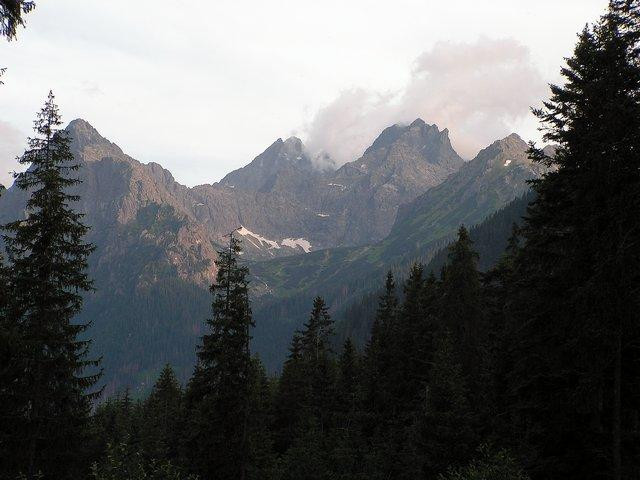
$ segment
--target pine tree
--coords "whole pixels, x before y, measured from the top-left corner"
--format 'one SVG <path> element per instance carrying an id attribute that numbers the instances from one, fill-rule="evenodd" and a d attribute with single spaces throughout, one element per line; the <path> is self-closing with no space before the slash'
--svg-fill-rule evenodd
<path id="1" fill-rule="evenodd" d="M 415 419 L 417 404 L 428 377 L 427 345 L 431 343 L 432 319 L 428 317 L 425 308 L 427 297 L 422 265 L 414 264 L 404 285 L 404 298 L 401 306 L 397 309 L 392 276 L 387 277 L 385 294 L 381 297 L 377 321 L 385 328 L 379 330 L 383 335 L 374 334 L 366 352 L 365 365 L 366 378 L 364 404 L 365 408 L 363 432 L 369 439 L 370 461 L 376 463 L 383 477 L 410 478 L 419 470 L 415 438 Z"/>
<path id="2" fill-rule="evenodd" d="M 510 376 L 513 395 L 512 413 L 521 429 L 514 441 L 519 443 L 529 459 L 533 478 L 636 478 L 640 475 L 639 422 L 639 379 L 640 325 L 638 321 L 640 281 L 640 105 L 640 64 L 638 60 L 640 32 L 640 1 L 611 1 L 608 14 L 581 32 L 574 53 L 562 70 L 565 84 L 551 86 L 551 98 L 536 112 L 545 129 L 545 140 L 558 144 L 554 158 L 545 157 L 544 152 L 532 147 L 531 156 L 553 168 L 545 177 L 532 183 L 537 194 L 522 230 L 523 247 L 516 260 L 511 315 L 515 326 L 511 342 L 515 360 Z"/>
<path id="3" fill-rule="evenodd" d="M 441 286 L 432 271 L 424 282 L 421 294 L 420 293 L 421 309 L 423 318 L 419 325 L 418 331 L 416 335 L 416 355 L 419 359 L 419 362 L 425 371 L 418 376 L 428 382 L 430 370 L 433 358 L 434 344 L 434 339 L 440 325 L 438 310 L 440 302 L 441 290 Z"/>
<path id="4" fill-rule="evenodd" d="M 302 338 L 300 332 L 295 332 L 292 339 L 288 357 L 284 364 L 277 388 L 275 403 L 274 433 L 275 449 L 280 454 L 284 453 L 291 445 L 303 421 L 304 409 L 306 402 L 306 378 L 302 354 Z"/>
<path id="5" fill-rule="evenodd" d="M 331 346 L 330 342 L 333 334 L 333 323 L 323 299 L 319 297 L 314 298 L 313 308 L 309 320 L 305 323 L 301 338 L 304 355 L 311 360 L 319 361 L 323 355 L 326 355 L 331 352 Z"/>
<path id="6" fill-rule="evenodd" d="M 118 443 L 109 444 L 106 449 L 105 457 L 99 462 L 94 462 L 91 469 L 91 479 L 96 480 L 198 480 L 197 476 L 184 474 L 182 470 L 170 462 L 153 460 L 146 461 L 141 451 L 137 450 L 126 438 Z"/>
<path id="7" fill-rule="evenodd" d="M 465 376 L 473 404 L 479 407 L 479 414 L 487 416 L 486 409 L 490 406 L 488 398 L 490 386 L 488 382 L 491 366 L 489 353 L 490 349 L 489 330 L 484 312 L 484 300 L 480 273 L 477 268 L 478 254 L 473 248 L 473 244 L 465 227 L 461 226 L 458 232 L 458 238 L 449 248 L 448 262 L 445 267 L 441 291 L 439 316 L 442 326 L 452 333 Z"/>
<path id="8" fill-rule="evenodd" d="M 338 361 L 338 378 L 336 391 L 337 409 L 338 418 L 337 423 L 338 427 L 348 433 L 354 429 L 358 420 L 357 416 L 360 408 L 361 396 L 361 388 L 360 383 L 361 379 L 360 364 L 360 359 L 351 339 L 347 338 L 344 343 L 342 351 Z"/>
<path id="9" fill-rule="evenodd" d="M 140 401 L 132 399 L 129 390 L 125 388 L 125 391 L 112 397 L 108 398 L 97 406 L 91 420 L 91 436 L 93 440 L 92 456 L 96 459 L 102 457 L 107 450 L 108 445 L 116 446 L 125 443 L 129 447 L 139 451 L 142 440 L 142 426 L 144 422 L 142 405 Z"/>
<path id="10" fill-rule="evenodd" d="M 274 449 L 273 433 L 271 429 L 273 422 L 273 386 L 266 374 L 265 369 L 259 359 L 254 357 L 252 361 L 251 389 L 250 387 L 248 426 L 249 456 L 247 478 L 251 480 L 268 480 L 276 477 L 277 467 L 277 459 Z"/>
<path id="11" fill-rule="evenodd" d="M 99 378 L 97 373 L 86 374 L 88 368 L 97 366 L 97 361 L 87 359 L 90 341 L 79 338 L 89 325 L 73 323 L 73 318 L 82 308 L 82 293 L 91 290 L 91 280 L 86 276 L 87 258 L 94 247 L 82 241 L 88 230 L 82 222 L 82 214 L 75 212 L 70 205 L 80 199 L 68 191 L 81 181 L 70 175 L 79 168 L 69 149 L 70 140 L 64 130 L 60 130 L 61 118 L 51 92 L 35 123 L 36 137 L 29 139 L 29 148 L 19 161 L 31 167 L 16 176 L 15 186 L 31 193 L 26 207 L 28 215 L 26 219 L 16 221 L 5 226 L 8 233 L 4 237 L 11 266 L 11 299 L 7 314 L 8 321 L 18 336 L 21 348 L 19 353 L 20 376 L 5 386 L 14 404 L 20 406 L 6 425 L 12 425 L 13 435 L 8 441 L 13 466 L 31 478 L 39 471 L 49 478 L 69 478 L 78 473 L 78 465 L 92 400 L 99 392 L 87 393 Z"/>
<path id="12" fill-rule="evenodd" d="M 443 284 L 441 313 L 444 322 L 453 334 L 456 342 L 460 344 L 461 348 L 465 353 L 463 360 L 465 367 L 470 367 L 474 359 L 472 355 L 474 340 L 478 338 L 480 324 L 481 304 L 481 289 L 480 276 L 477 268 L 478 254 L 472 249 L 472 242 L 465 226 L 460 226 L 457 241 L 453 243 L 449 249 L 448 262 L 445 269 Z"/>
<path id="13" fill-rule="evenodd" d="M 425 478 L 433 478 L 438 474 L 444 473 L 450 468 L 463 465 L 469 460 L 477 442 L 477 438 L 473 425 L 473 414 L 469 400 L 469 392 L 457 349 L 455 348 L 453 335 L 445 328 L 437 337 L 430 383 L 423 396 L 423 413 L 419 426 L 419 440 Z"/>
<path id="14" fill-rule="evenodd" d="M 35 8 L 35 1 L 19 0 L 0 0 L 0 36 L 4 36 L 9 40 L 15 39 L 18 27 L 24 26 L 24 20 L 23 16 Z"/>
<path id="15" fill-rule="evenodd" d="M 362 359 L 350 338 L 347 338 L 344 343 L 338 361 L 338 373 L 336 389 L 336 397 L 334 429 L 327 442 L 329 453 L 329 463 L 332 467 L 333 478 L 351 479 L 364 478 L 364 456 L 368 449 L 364 441 L 362 433 L 363 418 L 362 405 Z"/>
<path id="16" fill-rule="evenodd" d="M 327 478 L 328 472 L 325 467 L 321 470 L 317 470 L 312 466 L 320 461 L 324 466 L 330 449 L 327 440 L 334 431 L 337 414 L 336 389 L 336 367 L 331 346 L 333 331 L 333 322 L 322 297 L 315 297 L 310 317 L 301 331 L 294 334 L 289 354 L 278 387 L 275 409 L 276 413 L 275 423 L 276 447 L 278 452 L 283 453 L 283 459 L 281 471 L 282 478 L 294 478 L 301 472 L 305 472 L 305 478 Z"/>
<path id="17" fill-rule="evenodd" d="M 333 387 L 335 380 L 335 363 L 332 355 L 331 342 L 334 331 L 333 322 L 322 297 L 316 297 L 313 304 L 313 308 L 308 321 L 304 326 L 301 337 L 302 353 L 304 373 L 306 377 L 306 393 L 305 404 L 322 433 L 330 420 L 334 397 Z"/>
<path id="18" fill-rule="evenodd" d="M 23 348 L 17 324 L 8 317 L 8 309 L 10 297 L 10 273 L 1 254 L 0 255 L 0 403 L 1 407 L 0 412 L 0 458 L 11 458 L 12 437 L 15 433 L 14 428 L 23 407 L 21 400 L 12 386 L 16 380 L 20 378 L 22 369 L 21 364 L 21 352 Z M 9 466 L 7 461 L 6 470 L 0 466 L 0 476 L 8 470 Z"/>
<path id="19" fill-rule="evenodd" d="M 175 464 L 178 460 L 178 445 L 183 423 L 183 393 L 173 370 L 167 363 L 161 372 L 157 381 L 143 406 L 143 419 L 141 427 L 142 449 L 146 458 L 161 461 L 169 461 Z"/>
<path id="20" fill-rule="evenodd" d="M 437 326 L 437 310 L 439 299 L 439 289 L 435 278 L 432 273 L 425 280 L 423 266 L 419 264 L 413 264 L 404 287 L 404 300 L 398 316 L 395 338 L 395 356 L 399 362 L 393 375 L 397 389 L 396 396 L 396 402 L 402 410 L 412 412 L 416 408 L 415 404 L 428 382 L 432 356 L 434 334 Z"/>
<path id="21" fill-rule="evenodd" d="M 406 412 L 411 409 L 411 405 L 421 387 L 426 372 L 424 352 L 419 351 L 420 337 L 425 334 L 425 329 L 427 320 L 423 308 L 424 273 L 422 264 L 413 264 L 404 286 L 404 299 L 397 319 L 393 340 L 394 356 L 397 362 L 394 373 L 395 381 L 393 382 L 397 408 Z"/>
<path id="22" fill-rule="evenodd" d="M 514 281 L 514 271 L 516 259 L 520 248 L 519 228 L 514 224 L 512 228 L 512 233 L 508 240 L 506 249 L 496 265 L 483 276 L 484 314 L 487 320 L 485 324 L 487 341 L 487 360 L 489 375 L 484 379 L 486 383 L 485 398 L 488 414 L 484 420 L 488 430 L 492 431 L 495 436 L 508 443 L 509 433 L 513 426 L 509 419 L 508 410 L 508 402 L 509 390 L 506 377 L 515 360 L 510 342 L 514 335 L 514 324 L 510 322 L 507 313 L 510 309 L 514 296 L 512 289 Z"/>
<path id="23" fill-rule="evenodd" d="M 187 406 L 192 412 L 188 427 L 187 450 L 186 455 L 196 473 L 206 478 L 237 478 L 241 480 L 246 479 L 250 455 L 248 429 L 250 409 L 250 392 L 252 380 L 252 363 L 249 349 L 250 329 L 253 325 L 248 294 L 248 267 L 238 265 L 237 259 L 241 250 L 239 241 L 231 234 L 228 249 L 219 251 L 219 257 L 216 263 L 218 269 L 216 281 L 210 288 L 213 295 L 212 316 L 207 322 L 211 332 L 202 337 L 202 343 L 198 348 L 198 364 L 190 383 L 187 394 Z"/>
<path id="24" fill-rule="evenodd" d="M 396 326 L 398 302 L 395 291 L 395 284 L 392 272 L 388 272 L 383 293 L 380 297 L 375 319 L 373 324 L 370 338 L 366 346 L 364 356 L 364 387 L 363 399 L 369 418 L 369 425 L 365 427 L 369 433 L 380 424 L 379 417 L 391 408 L 389 393 L 393 380 L 390 368 L 392 363 L 392 339 Z"/>
<path id="25" fill-rule="evenodd" d="M 313 421 L 303 430 L 283 456 L 281 461 L 280 474 L 278 478 L 282 480 L 297 480 L 301 479 L 316 480 L 327 480 L 331 478 L 332 469 L 328 462 L 323 440 L 324 436 L 323 433 Z"/>

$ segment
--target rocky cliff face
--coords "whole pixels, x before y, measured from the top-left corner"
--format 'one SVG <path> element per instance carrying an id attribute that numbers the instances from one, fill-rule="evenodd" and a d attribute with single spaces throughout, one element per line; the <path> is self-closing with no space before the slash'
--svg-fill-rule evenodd
<path id="1" fill-rule="evenodd" d="M 209 284 L 215 276 L 216 237 L 196 221 L 189 189 L 175 182 L 170 172 L 155 163 L 143 164 L 123 153 L 119 147 L 101 136 L 93 127 L 83 120 L 73 120 L 66 129 L 73 140 L 72 148 L 75 158 L 82 163 L 80 192 L 81 200 L 80 210 L 85 212 L 87 223 L 92 227 L 91 236 L 98 249 L 94 257 L 97 266 L 107 266 L 115 260 L 128 257 L 142 245 L 155 251 L 137 273 L 139 285 L 152 283 L 161 271 L 174 272 L 181 278 L 202 285 Z"/>
<path id="2" fill-rule="evenodd" d="M 446 129 L 441 131 L 434 125 L 429 125 L 419 119 L 408 126 L 394 125 L 384 130 L 359 160 L 345 164 L 337 170 L 317 194 L 319 203 L 318 207 L 333 220 L 332 231 L 338 232 L 338 243 L 342 246 L 367 244 L 380 240 L 388 234 L 400 205 L 411 201 L 426 190 L 439 184 L 465 163 L 452 148 Z"/>
<path id="3" fill-rule="evenodd" d="M 82 200 L 78 208 L 85 213 L 87 223 L 92 226 L 91 239 L 100 247 L 94 258 L 97 265 L 108 264 L 117 256 L 139 244 L 154 245 L 158 250 L 150 264 L 137 273 L 142 283 L 153 281 L 156 270 L 167 268 L 186 280 L 202 285 L 210 283 L 215 274 L 215 250 L 224 243 L 226 234 L 235 229 L 244 240 L 245 257 L 257 260 L 304 253 L 325 248 L 366 244 L 381 239 L 389 232 L 399 206 L 441 182 L 464 163 L 452 148 L 446 131 L 418 120 L 407 126 L 395 125 L 386 129 L 360 158 L 334 171 L 319 170 L 299 139 L 278 140 L 246 166 L 229 174 L 220 183 L 189 188 L 176 182 L 170 172 L 155 163 L 143 164 L 127 155 L 114 143 L 104 138 L 86 121 L 77 119 L 66 128 L 72 139 L 72 152 L 84 167 L 80 170 L 83 181 L 78 192 Z M 3 200 L 0 219 L 8 221 L 21 212 L 24 195 L 11 188 Z"/>
<path id="4" fill-rule="evenodd" d="M 82 183 L 76 188 L 81 200 L 75 207 L 85 215 L 85 223 L 92 227 L 88 239 L 99 247 L 90 259 L 93 274 L 105 268 L 105 273 L 115 261 L 127 261 L 131 267 L 129 274 L 130 286 L 135 288 L 154 281 L 161 271 L 204 286 L 215 277 L 215 237 L 198 223 L 192 212 L 187 188 L 176 183 L 169 172 L 156 164 L 144 165 L 123 153 L 119 147 L 101 136 L 93 127 L 83 120 L 73 120 L 66 129 L 73 141 L 71 147 L 75 158 L 81 165 L 79 172 Z M 0 222 L 4 223 L 24 215 L 25 193 L 11 187 L 0 201 Z M 139 253 L 141 246 L 147 250 L 148 256 L 134 262 L 130 261 L 134 251 Z"/>
<path id="5" fill-rule="evenodd" d="M 361 245 L 382 239 L 389 232 L 399 205 L 410 201 L 428 189 L 440 183 L 464 163 L 451 146 L 447 130 L 440 131 L 435 125 L 428 125 L 419 119 L 408 126 L 394 125 L 384 130 L 362 157 L 333 171 L 321 171 L 314 167 L 314 161 L 299 139 L 292 137 L 284 141 L 278 140 L 248 165 L 227 175 L 218 185 L 198 187 L 202 193 L 208 195 L 221 186 L 236 191 L 236 198 L 243 192 L 259 196 L 261 204 L 271 209 L 277 208 L 277 214 L 261 209 L 259 215 L 253 215 L 255 208 L 244 209 L 242 226 L 263 237 L 277 241 L 279 237 L 301 238 L 309 243 L 312 250 L 341 246 Z"/>
<path id="6" fill-rule="evenodd" d="M 516 134 L 512 134 L 503 139 L 498 140 L 479 152 L 476 157 L 464 165 L 445 182 L 425 192 L 400 208 L 390 235 L 402 237 L 406 231 L 416 234 L 424 231 L 425 226 L 440 218 L 454 218 L 461 224 L 472 225 L 482 220 L 487 212 L 496 211 L 507 203 L 528 190 L 527 180 L 540 177 L 546 169 L 541 165 L 533 162 L 527 156 L 528 145 Z"/>
<path id="7" fill-rule="evenodd" d="M 540 177 L 545 171 L 545 167 L 530 160 L 527 154 L 528 144 L 515 134 L 511 134 L 506 138 L 496 141 L 479 152 L 476 157 L 464 165 L 444 182 L 420 195 L 399 209 L 394 225 L 385 241 L 399 248 L 403 245 L 424 245 L 426 240 L 449 234 L 451 229 L 463 224 L 469 227 L 481 222 L 485 217 L 501 208 L 514 199 L 529 190 L 528 180 Z"/>
<path id="8" fill-rule="evenodd" d="M 279 192 L 294 196 L 304 196 L 310 187 L 315 185 L 323 176 L 323 172 L 315 167 L 301 140 L 295 137 L 290 137 L 284 141 L 280 138 L 258 156 L 248 165 L 228 174 L 221 180 L 220 184 L 228 187 L 251 192 Z"/>
<path id="9" fill-rule="evenodd" d="M 473 226 L 514 199 L 529 191 L 528 180 L 540 177 L 545 171 L 544 167 L 531 161 L 527 155 L 528 146 L 518 135 L 512 134 L 480 151 L 476 157 L 463 165 L 443 181 L 400 207 L 397 212 L 396 219 L 388 234 L 381 241 L 358 247 L 323 250 L 303 257 L 292 257 L 257 263 L 253 266 L 253 271 L 259 279 L 258 285 L 268 286 L 256 292 L 267 296 L 290 295 L 294 291 L 323 293 L 364 279 L 381 277 L 390 266 L 398 265 L 418 259 L 426 260 L 434 248 L 449 240 L 461 224 Z M 390 131 L 392 148 L 397 148 L 394 140 L 395 132 Z M 451 161 L 458 162 L 454 156 Z"/>

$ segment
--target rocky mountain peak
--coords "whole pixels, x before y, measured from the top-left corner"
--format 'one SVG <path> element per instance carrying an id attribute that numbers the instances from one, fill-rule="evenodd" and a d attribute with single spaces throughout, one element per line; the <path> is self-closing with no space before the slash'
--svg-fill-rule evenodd
<path id="1" fill-rule="evenodd" d="M 284 188 L 296 188 L 307 181 L 309 176 L 317 173 L 303 143 L 299 138 L 292 136 L 283 141 L 280 137 L 249 164 L 228 174 L 221 180 L 221 184 L 244 190 L 263 192 Z"/>
<path id="2" fill-rule="evenodd" d="M 304 153 L 304 146 L 302 141 L 298 137 L 292 136 L 287 138 L 283 143 L 284 150 L 291 153 L 296 153 L 300 154 Z"/>
<path id="3" fill-rule="evenodd" d="M 504 138 L 497 141 L 493 143 L 503 150 L 519 150 L 528 149 L 528 145 L 517 133 L 512 133 Z"/>
<path id="4" fill-rule="evenodd" d="M 531 163 L 527 153 L 529 146 L 519 135 L 513 133 L 508 136 L 494 142 L 480 151 L 473 160 L 469 162 L 486 171 L 496 168 L 513 167 L 517 165 L 524 165 L 529 166 Z"/>
<path id="5" fill-rule="evenodd" d="M 536 164 L 530 159 L 528 154 L 529 144 L 522 139 L 519 135 L 513 133 L 506 137 L 496 141 L 479 151 L 475 158 L 469 162 L 469 168 L 474 169 L 485 174 L 494 174 L 501 175 L 501 171 L 521 170 L 529 172 L 529 178 L 533 178 L 542 174 L 541 166 Z"/>
<path id="6" fill-rule="evenodd" d="M 457 156 L 452 147 L 449 138 L 447 128 L 440 131 L 437 125 L 432 125 L 428 124 L 423 120 L 418 118 L 408 125 L 395 124 L 385 129 L 376 139 L 370 147 L 366 150 L 364 155 L 371 154 L 382 149 L 388 149 L 397 144 L 401 144 L 422 154 L 422 156 L 435 157 L 442 153 L 446 153 L 448 155 Z"/>
<path id="7" fill-rule="evenodd" d="M 251 163 L 243 168 L 252 167 L 271 167 L 279 165 L 283 163 L 290 164 L 304 163 L 309 161 L 305 148 L 302 142 L 299 138 L 292 136 L 283 141 L 280 137 L 262 153 L 256 157 Z"/>
<path id="8" fill-rule="evenodd" d="M 72 139 L 72 146 L 80 150 L 89 145 L 113 145 L 106 138 L 102 137 L 98 131 L 88 122 L 85 120 L 79 118 L 71 121 L 65 129 Z"/>

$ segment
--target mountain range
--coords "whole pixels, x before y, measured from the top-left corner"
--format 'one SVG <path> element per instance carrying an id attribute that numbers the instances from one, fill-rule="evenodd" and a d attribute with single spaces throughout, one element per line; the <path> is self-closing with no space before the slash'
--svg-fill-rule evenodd
<path id="1" fill-rule="evenodd" d="M 90 261 L 90 274 L 95 280 L 96 292 L 87 296 L 81 318 L 92 322 L 93 352 L 102 355 L 108 393 L 126 385 L 145 390 L 164 363 L 171 362 L 182 379 L 189 375 L 195 359 L 195 346 L 203 331 L 211 301 L 207 288 L 216 276 L 215 259 L 231 230 L 243 240 L 243 259 L 251 269 L 256 327 L 252 346 L 272 370 L 279 368 L 292 331 L 304 321 L 313 295 L 324 295 L 334 312 L 341 312 L 353 299 L 376 289 L 387 269 L 401 269 L 417 259 L 427 262 L 450 239 L 460 224 L 475 225 L 527 191 L 527 180 L 543 175 L 543 168 L 527 159 L 527 144 L 515 134 L 493 143 L 467 163 L 453 149 L 447 131 L 418 119 L 409 125 L 393 125 L 384 130 L 361 157 L 338 168 L 326 168 L 331 159 L 313 157 L 298 138 L 279 139 L 247 165 L 226 175 L 220 182 L 190 188 L 177 183 L 169 171 L 154 163 L 144 164 L 125 154 L 120 147 L 100 135 L 88 122 L 78 119 L 68 125 L 74 157 L 81 164 L 78 207 L 91 229 L 88 240 L 98 246 Z M 25 215 L 26 193 L 11 187 L 0 200 L 0 220 L 3 224 Z"/>

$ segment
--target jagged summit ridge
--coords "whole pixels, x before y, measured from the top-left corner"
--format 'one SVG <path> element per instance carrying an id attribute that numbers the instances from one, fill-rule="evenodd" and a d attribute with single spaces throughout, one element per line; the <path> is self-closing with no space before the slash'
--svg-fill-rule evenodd
<path id="1" fill-rule="evenodd" d="M 263 152 L 253 159 L 251 163 L 226 175 L 220 182 L 220 184 L 247 191 L 269 192 L 283 188 L 294 189 L 305 187 L 307 179 L 321 173 L 315 169 L 301 139 L 295 137 L 290 137 L 283 141 L 280 137 Z"/>
<path id="2" fill-rule="evenodd" d="M 188 188 L 177 184 L 170 172 L 155 164 L 143 164 L 127 156 L 114 144 L 100 135 L 89 123 L 81 119 L 74 120 L 68 127 L 74 138 L 77 152 L 87 163 L 121 163 L 128 177 L 118 188 L 125 193 L 121 204 L 119 217 L 122 222 L 131 221 L 148 203 L 170 203 L 178 213 L 195 222 L 205 231 L 212 244 L 222 242 L 222 235 L 241 225 L 265 238 L 278 239 L 307 239 L 315 249 L 364 244 L 384 238 L 393 224 L 399 206 L 411 201 L 430 188 L 436 186 L 466 163 L 452 148 L 447 131 L 418 118 L 408 124 L 397 124 L 386 128 L 360 158 L 346 164 L 336 170 L 317 168 L 302 140 L 295 136 L 279 138 L 244 167 L 229 173 L 217 184 Z M 247 258 L 268 258 L 273 255 L 289 255 L 296 252 L 288 249 L 270 251 L 259 244 L 248 244 Z M 95 186 L 114 184 L 113 178 L 108 181 L 96 178 Z"/>
<path id="3" fill-rule="evenodd" d="M 79 119 L 72 122 L 67 129 L 73 134 L 77 154 L 88 163 L 102 163 L 109 158 L 117 159 L 130 172 L 130 179 L 122 183 L 122 189 L 129 192 L 123 199 L 121 219 L 128 222 L 148 202 L 171 202 L 178 212 L 200 223 L 214 241 L 221 241 L 221 235 L 240 225 L 267 238 L 306 238 L 316 249 L 362 244 L 381 239 L 389 232 L 399 205 L 408 202 L 429 188 L 440 183 L 464 163 L 451 146 L 447 132 L 418 118 L 409 125 L 395 125 L 385 129 L 362 157 L 337 169 L 318 167 L 318 163 L 330 164 L 325 157 L 321 162 L 310 155 L 301 139 L 295 136 L 279 138 L 247 165 L 226 175 L 219 183 L 188 188 L 177 184 L 171 174 L 156 164 L 143 164 L 127 156 L 114 144 L 105 139 L 86 121 Z M 248 258 L 292 254 L 287 250 L 275 252 L 249 245 Z"/>
<path id="4" fill-rule="evenodd" d="M 480 151 L 473 161 L 479 164 L 484 162 L 484 168 L 489 169 L 495 167 L 501 167 L 530 166 L 532 162 L 528 155 L 528 150 L 529 146 L 516 132 L 494 142 Z"/>
<path id="5" fill-rule="evenodd" d="M 448 134 L 448 129 L 443 129 L 441 132 L 436 124 L 430 125 L 420 118 L 416 118 L 410 125 L 395 124 L 383 130 L 381 134 L 376 138 L 370 147 L 366 149 L 364 155 L 381 148 L 387 148 L 399 141 L 409 144 L 417 148 L 423 148 L 439 143 L 447 146 L 452 149 Z"/>
<path id="6" fill-rule="evenodd" d="M 83 149 L 87 146 L 105 145 L 110 146 L 116 146 L 114 144 L 102 136 L 90 123 L 83 119 L 77 118 L 70 122 L 65 129 L 69 134 L 72 139 L 72 147 L 79 151 Z"/>
<path id="7" fill-rule="evenodd" d="M 516 133 L 512 133 L 507 136 L 501 139 L 495 141 L 492 145 L 495 145 L 504 150 L 509 149 L 521 150 L 525 150 L 528 148 L 528 144 Z"/>

